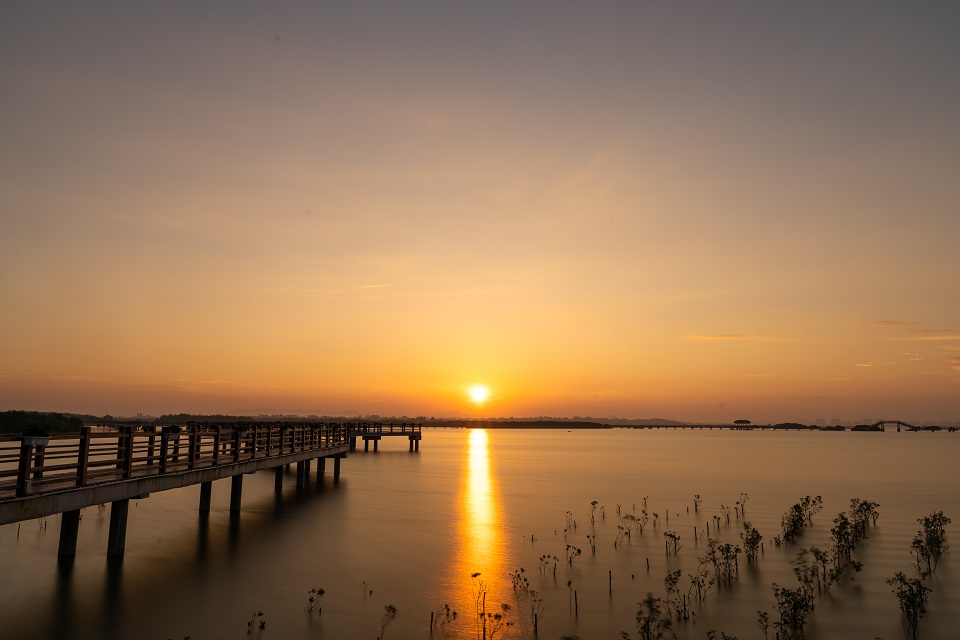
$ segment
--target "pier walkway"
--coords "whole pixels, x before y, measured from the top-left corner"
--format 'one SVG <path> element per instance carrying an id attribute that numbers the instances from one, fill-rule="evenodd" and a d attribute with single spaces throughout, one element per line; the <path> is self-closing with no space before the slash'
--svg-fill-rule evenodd
<path id="1" fill-rule="evenodd" d="M 419 451 L 419 446 L 422 435 L 422 425 L 413 423 L 389 424 L 364 422 L 347 425 L 349 431 L 350 445 L 350 451 L 355 451 L 357 446 L 357 437 L 362 438 L 364 445 L 364 451 L 368 451 L 370 442 L 374 442 L 374 451 L 378 451 L 378 445 L 381 437 L 408 437 L 410 451 Z"/>
<path id="2" fill-rule="evenodd" d="M 107 556 L 123 556 L 129 499 L 146 497 L 154 492 L 201 484 L 199 511 L 209 513 L 212 481 L 231 477 L 230 512 L 240 511 L 243 474 L 275 468 L 277 489 L 281 487 L 283 468 L 296 462 L 298 487 L 306 486 L 312 460 L 318 459 L 318 478 L 323 475 L 327 458 L 334 460 L 334 478 L 340 475 L 340 463 L 350 448 L 352 428 L 344 424 L 244 423 L 212 426 L 191 424 L 186 427 L 170 426 L 155 430 L 141 430 L 131 426 L 111 427 L 83 427 L 79 434 L 54 434 L 48 437 L 0 436 L 0 525 L 62 513 L 59 554 L 62 558 L 75 556 L 81 508 L 112 503 Z"/>

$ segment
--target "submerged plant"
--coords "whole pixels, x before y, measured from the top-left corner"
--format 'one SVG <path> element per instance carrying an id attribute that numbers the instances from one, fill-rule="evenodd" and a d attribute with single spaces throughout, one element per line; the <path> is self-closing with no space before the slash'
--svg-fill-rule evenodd
<path id="1" fill-rule="evenodd" d="M 635 621 L 640 640 L 663 640 L 669 637 L 675 637 L 672 631 L 672 624 L 668 613 L 664 611 L 663 602 L 660 598 L 654 597 L 652 593 L 648 592 L 647 596 L 642 602 L 638 603 L 638 609 L 635 615 Z"/>
<path id="2" fill-rule="evenodd" d="M 908 578 L 901 572 L 897 572 L 893 577 L 886 582 L 893 587 L 892 591 L 897 598 L 900 608 L 903 613 L 903 622 L 905 633 L 915 640 L 918 636 L 918 622 L 925 612 L 925 607 L 930 589 L 923 584 L 922 580 L 915 578 Z"/>
<path id="3" fill-rule="evenodd" d="M 780 619 L 773 624 L 785 640 L 803 637 L 803 628 L 809 615 L 814 609 L 813 597 L 803 586 L 791 589 L 774 584 L 773 586 L 777 609 Z"/>
<path id="4" fill-rule="evenodd" d="M 530 605 L 531 621 L 533 626 L 533 630 L 535 637 L 538 633 L 538 626 L 539 620 L 542 615 L 544 608 L 543 601 L 538 592 L 534 590 L 530 590 Z"/>
<path id="5" fill-rule="evenodd" d="M 946 525 L 951 523 L 951 518 L 944 516 L 943 511 L 938 511 L 917 520 L 923 527 L 916 535 L 911 544 L 911 553 L 915 559 L 918 570 L 924 576 L 932 575 L 935 571 L 940 558 L 945 551 L 949 548 L 946 542 Z"/>
<path id="6" fill-rule="evenodd" d="M 529 586 L 529 580 L 524 576 L 525 569 L 521 567 L 510 574 L 514 590 L 526 590 Z"/>
<path id="7" fill-rule="evenodd" d="M 397 609 L 393 604 L 384 606 L 384 614 L 381 621 L 380 633 L 377 640 L 383 640 L 386 628 L 396 617 L 397 613 Z"/>
<path id="8" fill-rule="evenodd" d="M 310 589 L 308 593 L 308 600 L 305 609 L 306 612 L 311 614 L 315 611 L 319 611 L 318 615 L 322 614 L 322 610 L 320 607 L 321 598 L 325 595 L 325 590 L 321 588 L 317 588 L 315 589 Z"/>
<path id="9" fill-rule="evenodd" d="M 449 604 L 445 604 L 436 611 L 433 617 L 433 627 L 439 627 L 452 622 L 457 619 L 457 611 L 451 609 Z"/>
<path id="10" fill-rule="evenodd" d="M 744 521 L 743 526 L 743 530 L 740 535 L 744 548 L 745 555 L 748 561 L 755 561 L 762 543 L 762 536 L 758 530 L 752 526 L 750 522 Z"/>
<path id="11" fill-rule="evenodd" d="M 556 568 L 559 558 L 554 555 L 545 554 L 539 557 L 539 563 L 540 571 L 542 575 L 551 570 L 554 577 L 556 574 Z"/>
<path id="12" fill-rule="evenodd" d="M 259 630 L 264 630 L 267 622 L 263 619 L 264 613 L 261 611 L 257 611 L 252 613 L 251 617 L 247 624 L 247 634 L 251 634 L 255 627 L 259 627 Z"/>

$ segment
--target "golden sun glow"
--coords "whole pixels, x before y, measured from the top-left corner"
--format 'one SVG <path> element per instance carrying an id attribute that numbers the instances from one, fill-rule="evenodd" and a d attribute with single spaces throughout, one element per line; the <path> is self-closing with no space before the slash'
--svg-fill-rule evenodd
<path id="1" fill-rule="evenodd" d="M 481 404 L 489 398 L 490 393 L 489 388 L 483 385 L 473 385 L 468 390 L 468 395 L 474 403 Z"/>

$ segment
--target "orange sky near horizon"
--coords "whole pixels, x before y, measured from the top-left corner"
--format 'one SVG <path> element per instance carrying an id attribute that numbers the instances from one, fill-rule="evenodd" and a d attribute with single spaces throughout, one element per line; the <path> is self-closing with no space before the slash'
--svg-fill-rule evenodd
<path id="1" fill-rule="evenodd" d="M 466 417 L 588 416 L 709 421 L 865 420 L 960 421 L 960 46 L 960 8 L 949 2 L 790 3 L 422 3 L 353 2 L 256 4 L 213 2 L 198 8 L 174 4 L 104 7 L 23 3 L 0 5 L 0 248 L 0 408 L 124 415 L 189 412 Z M 490 387 L 490 399 L 477 405 L 466 392 L 474 383 Z"/>

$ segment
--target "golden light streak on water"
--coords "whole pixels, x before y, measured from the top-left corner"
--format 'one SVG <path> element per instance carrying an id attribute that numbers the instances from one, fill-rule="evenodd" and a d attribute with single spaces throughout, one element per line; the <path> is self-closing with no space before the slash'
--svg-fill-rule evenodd
<path id="1" fill-rule="evenodd" d="M 494 611 L 500 601 L 507 575 L 503 535 L 502 511 L 493 480 L 489 451 L 488 435 L 485 429 L 474 429 L 470 433 L 465 476 L 463 480 L 460 502 L 459 532 L 461 543 L 455 583 L 465 603 L 461 613 L 473 618 L 476 608 L 483 608 L 483 596 L 477 591 L 481 584 L 487 592 L 486 599 L 486 611 Z"/>

